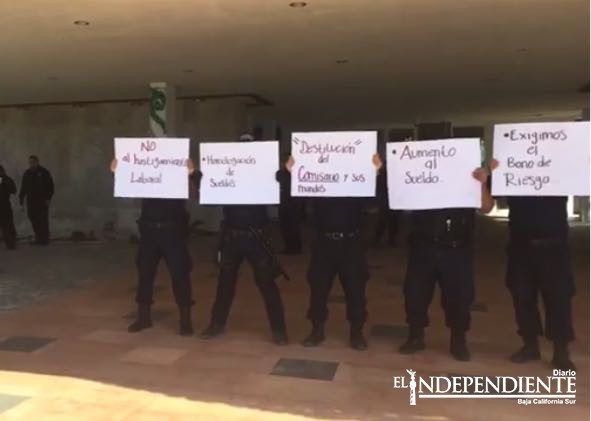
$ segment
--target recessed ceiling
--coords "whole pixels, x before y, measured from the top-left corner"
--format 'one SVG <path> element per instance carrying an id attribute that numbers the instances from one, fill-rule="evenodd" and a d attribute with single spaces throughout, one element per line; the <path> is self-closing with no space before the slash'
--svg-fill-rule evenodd
<path id="1" fill-rule="evenodd" d="M 170 0 L 163 2 L 139 0 L 106 0 L 87 2 L 64 0 L 5 0 L 0 8 L 0 23 L 3 35 L 0 39 L 0 104 L 132 98 L 145 96 L 149 81 L 166 81 L 176 84 L 182 95 L 245 93 L 256 93 L 274 102 L 280 115 L 301 124 L 363 124 L 445 118 L 463 115 L 494 114 L 523 110 L 525 115 L 563 113 L 584 107 L 589 95 L 578 91 L 589 79 L 589 2 L 585 0 L 362 0 L 313 0 L 304 8 L 289 7 L 289 0 Z M 92 23 L 86 27 L 71 24 L 80 19 Z M 334 65 L 338 60 L 348 60 L 342 65 Z M 59 78 L 58 85 L 47 76 Z"/>

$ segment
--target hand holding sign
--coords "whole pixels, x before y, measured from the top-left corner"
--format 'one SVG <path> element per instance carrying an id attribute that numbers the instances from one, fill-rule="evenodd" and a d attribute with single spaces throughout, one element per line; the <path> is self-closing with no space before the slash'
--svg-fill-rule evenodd
<path id="1" fill-rule="evenodd" d="M 487 182 L 489 174 L 489 172 L 484 168 L 478 168 L 476 169 L 475 169 L 472 175 L 478 181 L 483 184 Z"/>
<path id="2" fill-rule="evenodd" d="M 383 164 L 383 163 L 379 155 L 380 154 L 374 154 L 372 158 L 372 162 L 374 165 L 376 169 L 376 171 L 378 171 L 382 168 Z"/>
<path id="3" fill-rule="evenodd" d="M 195 171 L 195 165 L 193 160 L 192 159 L 188 159 L 187 163 L 187 167 L 189 175 L 192 175 Z"/>
<path id="4" fill-rule="evenodd" d="M 287 171 L 291 173 L 294 165 L 295 164 L 295 160 L 294 160 L 293 156 L 290 155 L 288 159 L 285 164 L 285 169 L 286 167 Z"/>

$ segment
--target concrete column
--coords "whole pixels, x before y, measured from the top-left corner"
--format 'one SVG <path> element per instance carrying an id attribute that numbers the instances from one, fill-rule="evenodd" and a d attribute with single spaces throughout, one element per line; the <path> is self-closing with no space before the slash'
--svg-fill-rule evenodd
<path id="1" fill-rule="evenodd" d="M 176 122 L 175 117 L 176 101 L 175 88 L 170 84 L 163 82 L 154 82 L 149 84 L 150 92 L 148 107 L 148 128 L 141 130 L 137 133 L 132 134 L 132 136 L 140 136 L 161 137 L 174 136 L 176 132 Z M 117 230 L 121 232 L 132 233 L 136 232 L 136 221 L 140 213 L 140 205 L 141 201 L 132 199 L 126 200 L 120 200 L 117 211 Z M 131 107 L 132 112 L 128 115 L 127 128 L 130 132 L 135 132 L 132 128 L 133 122 L 133 107 L 126 105 L 126 108 Z M 112 105 L 111 110 L 123 111 Z M 124 132 L 117 135 L 124 136 Z M 144 123 L 140 126 L 145 127 L 145 119 Z M 143 109 L 141 113 L 145 113 L 145 109 Z"/>
<path id="2" fill-rule="evenodd" d="M 575 197 L 575 211 L 578 213 L 580 221 L 588 225 L 590 221 L 590 200 L 589 196 L 583 196 L 581 197 Z M 585 108 L 582 110 L 581 119 L 583 121 L 590 121 L 590 108 Z"/>
<path id="3" fill-rule="evenodd" d="M 176 91 L 173 85 L 163 82 L 153 82 L 150 85 L 149 116 L 150 130 L 152 137 L 159 137 L 174 136 L 176 132 L 175 108 L 176 104 Z"/>

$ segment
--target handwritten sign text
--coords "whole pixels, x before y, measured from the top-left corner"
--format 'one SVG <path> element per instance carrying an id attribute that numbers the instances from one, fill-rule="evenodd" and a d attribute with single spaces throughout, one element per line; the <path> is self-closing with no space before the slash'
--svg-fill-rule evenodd
<path id="1" fill-rule="evenodd" d="M 481 197 L 481 184 L 472 177 L 472 172 L 480 166 L 480 140 L 476 138 L 462 138 L 441 140 L 387 143 L 387 155 L 388 187 L 390 208 L 409 210 L 448 208 L 473 208 L 480 207 Z"/>
<path id="2" fill-rule="evenodd" d="M 200 168 L 203 175 L 200 188 L 200 204 L 279 204 L 279 185 L 276 179 L 276 173 L 279 167 L 279 150 L 277 141 L 262 141 L 260 142 L 204 143 L 200 143 Z"/>
<path id="3" fill-rule="evenodd" d="M 376 131 L 360 131 L 356 132 L 320 132 L 292 133 L 292 155 L 295 161 L 291 179 L 292 183 L 291 190 L 293 196 L 369 197 L 375 196 L 375 185 L 376 171 L 371 159 L 376 152 L 377 135 Z"/>
<path id="4" fill-rule="evenodd" d="M 115 138 L 115 156 L 118 162 L 117 169 L 115 173 L 115 197 L 146 198 L 177 198 L 184 199 L 188 198 L 188 171 L 187 166 L 189 155 L 189 139 L 185 138 Z"/>
<path id="5" fill-rule="evenodd" d="M 494 195 L 503 196 L 517 195 L 522 196 L 544 196 L 589 195 L 590 142 L 589 122 L 562 122 L 560 123 L 541 123 L 507 124 L 496 125 L 494 131 L 494 156 L 499 162 L 499 168 L 493 172 L 492 189 Z"/>

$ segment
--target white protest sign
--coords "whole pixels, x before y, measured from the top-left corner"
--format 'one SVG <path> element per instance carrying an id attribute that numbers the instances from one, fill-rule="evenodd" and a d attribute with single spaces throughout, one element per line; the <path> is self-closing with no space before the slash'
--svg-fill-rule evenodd
<path id="1" fill-rule="evenodd" d="M 415 210 L 453 208 L 481 208 L 481 183 L 474 179 L 471 173 L 481 165 L 480 138 L 459 138 L 457 139 L 387 143 L 387 170 L 389 202 L 390 209 Z"/>
<path id="2" fill-rule="evenodd" d="M 346 132 L 322 132 L 292 133 L 292 154 L 295 164 L 292 170 L 292 183 L 291 188 L 292 196 L 341 197 L 375 197 L 376 181 L 376 169 L 372 162 L 372 156 L 376 153 L 377 137 L 377 131 L 358 131 Z"/>
<path id="3" fill-rule="evenodd" d="M 115 173 L 114 197 L 141 198 L 167 198 L 188 199 L 188 173 L 187 162 L 189 158 L 189 138 L 115 138 L 115 157 L 117 161 L 117 167 Z"/>
<path id="4" fill-rule="evenodd" d="M 200 204 L 279 204 L 279 184 L 276 179 L 276 173 L 279 167 L 279 147 L 277 141 L 262 141 L 258 142 L 200 143 L 200 169 L 203 175 L 200 188 Z"/>
<path id="5" fill-rule="evenodd" d="M 590 161 L 590 137 L 589 122 L 561 122 L 557 123 L 535 123 L 494 125 L 494 158 L 499 161 L 499 167 L 493 172 L 492 185 L 492 193 L 496 196 L 550 196 L 589 195 L 590 187 L 589 177 Z"/>

